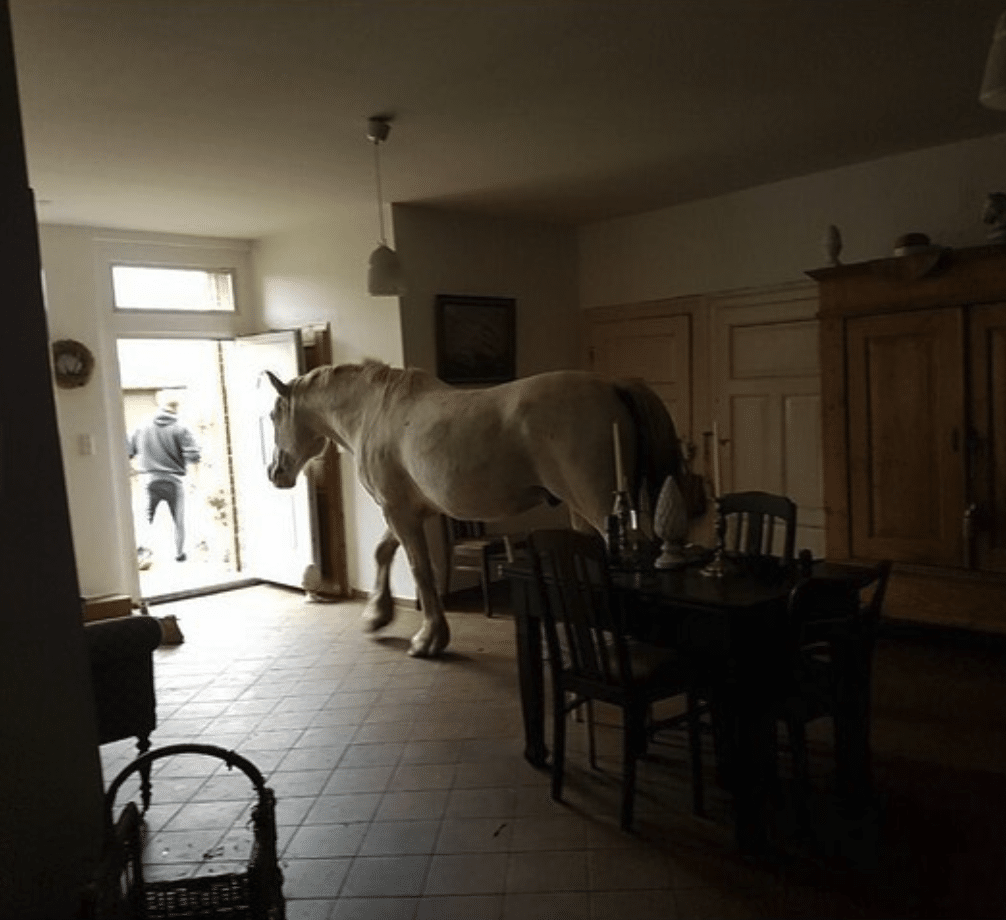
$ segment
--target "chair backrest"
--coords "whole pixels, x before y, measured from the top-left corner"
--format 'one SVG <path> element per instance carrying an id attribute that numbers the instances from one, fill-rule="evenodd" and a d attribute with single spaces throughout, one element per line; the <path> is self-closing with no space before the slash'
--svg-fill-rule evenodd
<path id="1" fill-rule="evenodd" d="M 485 539 L 486 534 L 486 526 L 484 522 L 478 521 L 465 521 L 443 515 L 447 540 L 451 545 L 469 540 Z"/>
<path id="2" fill-rule="evenodd" d="M 553 673 L 560 671 L 568 680 L 623 688 L 631 679 L 631 668 L 619 610 L 614 606 L 605 545 L 599 535 L 567 530 L 537 530 L 528 536 L 528 547 Z"/>
<path id="3" fill-rule="evenodd" d="M 725 524 L 725 549 L 729 552 L 751 557 L 776 557 L 786 566 L 794 560 L 797 507 L 789 497 L 760 491 L 747 491 L 721 495 L 718 501 L 718 512 Z M 777 538 L 777 532 L 780 528 L 783 534 Z"/>
<path id="4" fill-rule="evenodd" d="M 794 655 L 814 646 L 825 647 L 832 656 L 844 657 L 868 664 L 874 645 L 892 565 L 889 559 L 877 565 L 869 582 L 860 590 L 860 597 L 865 592 L 869 598 L 864 602 L 851 601 L 834 581 L 810 577 L 802 580 L 792 589 L 789 599 L 789 613 L 790 633 Z"/>

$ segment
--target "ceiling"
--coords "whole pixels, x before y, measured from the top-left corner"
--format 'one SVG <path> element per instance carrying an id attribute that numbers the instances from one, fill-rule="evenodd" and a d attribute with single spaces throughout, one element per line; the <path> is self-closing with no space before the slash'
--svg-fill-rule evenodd
<path id="1" fill-rule="evenodd" d="M 574 224 L 653 209 L 924 147 L 1006 132 L 1006 114 L 982 109 L 976 97 L 992 32 L 1004 0 L 415 0 L 10 0 L 29 170 L 41 221 L 254 238 L 321 222 L 374 204 L 373 155 L 365 134 L 368 115 L 394 115 L 391 139 L 381 149 L 386 200 Z"/>

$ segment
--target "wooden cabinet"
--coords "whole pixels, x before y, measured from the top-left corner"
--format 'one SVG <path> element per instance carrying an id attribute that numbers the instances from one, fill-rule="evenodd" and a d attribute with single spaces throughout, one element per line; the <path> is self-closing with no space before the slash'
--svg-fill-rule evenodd
<path id="1" fill-rule="evenodd" d="M 820 285 L 820 327 L 826 547 L 829 558 L 896 561 L 887 612 L 908 619 L 1006 632 L 1006 302 L 1006 248 L 984 247 L 969 250 L 932 252 L 810 272 Z"/>

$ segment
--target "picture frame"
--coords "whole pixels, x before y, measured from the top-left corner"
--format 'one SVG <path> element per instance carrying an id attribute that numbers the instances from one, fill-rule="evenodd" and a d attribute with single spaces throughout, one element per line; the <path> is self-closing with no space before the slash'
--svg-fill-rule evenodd
<path id="1" fill-rule="evenodd" d="M 441 294 L 436 296 L 436 326 L 437 376 L 446 383 L 458 385 L 490 385 L 514 380 L 516 376 L 516 302 L 515 298 Z"/>

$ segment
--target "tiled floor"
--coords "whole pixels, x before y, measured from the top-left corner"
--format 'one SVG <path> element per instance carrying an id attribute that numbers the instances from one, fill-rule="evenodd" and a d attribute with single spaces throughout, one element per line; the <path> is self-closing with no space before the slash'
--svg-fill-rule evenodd
<path id="1" fill-rule="evenodd" d="M 511 617 L 484 618 L 478 608 L 450 614 L 453 643 L 441 660 L 414 660 L 405 651 L 420 614 L 408 609 L 378 638 L 360 633 L 360 603 L 314 604 L 294 592 L 261 586 L 151 608 L 154 615 L 177 614 L 186 642 L 155 652 L 159 718 L 153 746 L 191 740 L 236 749 L 261 769 L 277 796 L 280 856 L 289 920 L 323 918 L 606 919 L 610 918 L 1006 916 L 1003 816 L 1006 752 L 1001 733 L 1005 679 L 995 657 L 971 649 L 939 655 L 905 642 L 883 647 L 878 658 L 877 766 L 880 806 L 873 821 L 839 824 L 828 803 L 829 757 L 824 735 L 813 744 L 824 848 L 808 848 L 792 835 L 783 806 L 773 829 L 779 855 L 769 863 L 749 864 L 734 852 L 727 798 L 712 788 L 709 820 L 691 816 L 685 748 L 676 742 L 658 747 L 660 762 L 644 764 L 637 799 L 637 831 L 629 836 L 617 830 L 618 733 L 614 724 L 602 732 L 602 769 L 594 773 L 586 764 L 582 726 L 571 729 L 566 803 L 549 798 L 548 777 L 523 761 Z M 247 822 L 253 791 L 243 776 L 206 757 L 182 756 L 157 762 L 145 857 L 152 876 L 176 879 L 192 873 L 242 871 L 252 837 Z M 133 758 L 132 745 L 124 741 L 102 748 L 106 781 Z M 957 718 L 972 692 L 991 702 L 985 716 Z"/>

